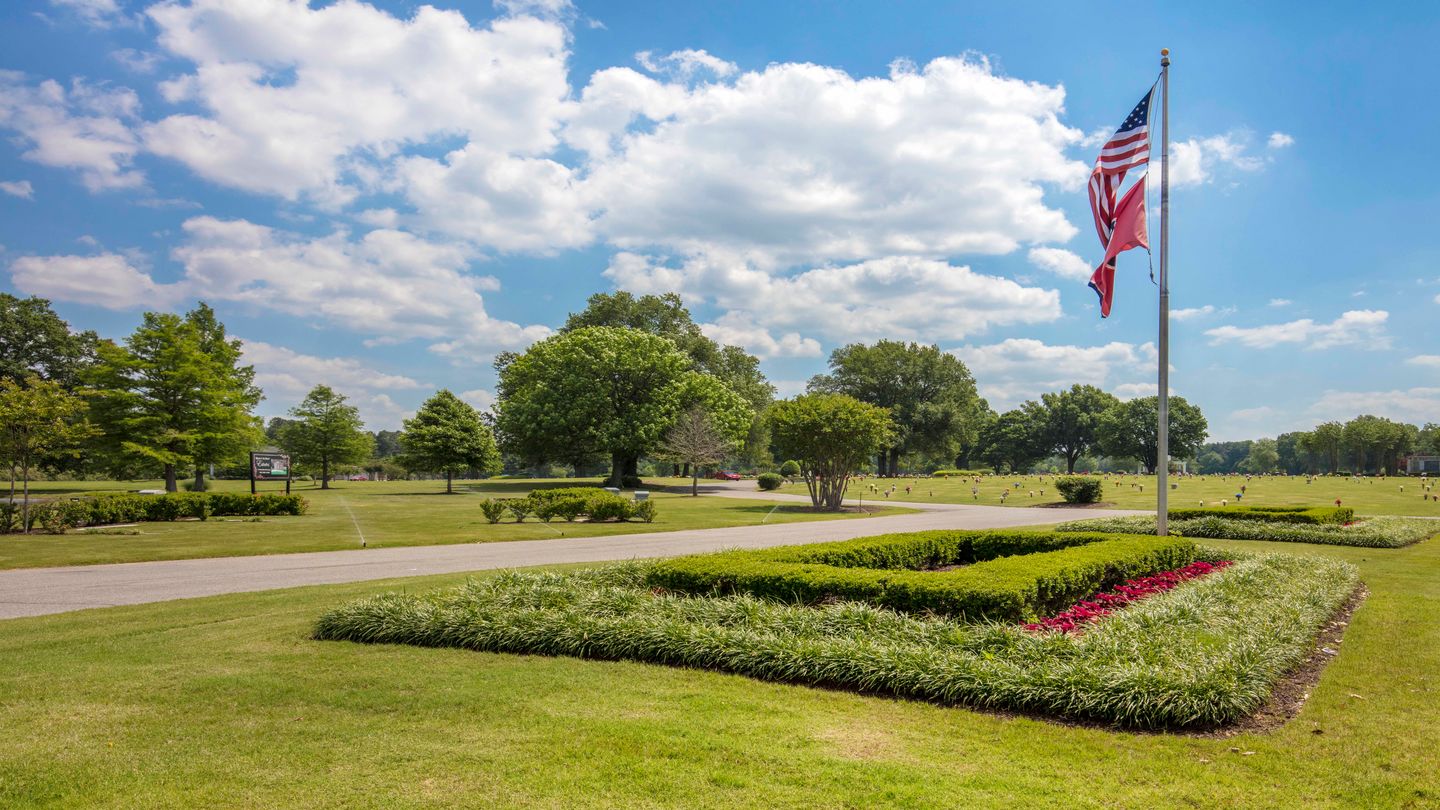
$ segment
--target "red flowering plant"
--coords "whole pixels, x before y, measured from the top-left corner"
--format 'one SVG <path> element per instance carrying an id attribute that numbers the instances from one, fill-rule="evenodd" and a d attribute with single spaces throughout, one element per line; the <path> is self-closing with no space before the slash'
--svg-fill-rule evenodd
<path id="1" fill-rule="evenodd" d="M 1049 630 L 1067 633 L 1079 630 L 1087 623 L 1097 620 L 1131 603 L 1150 596 L 1168 591 L 1187 581 L 1207 575 L 1232 564 L 1228 559 L 1215 562 L 1195 562 L 1178 569 L 1129 580 L 1110 591 L 1099 593 L 1058 614 L 1024 626 L 1026 630 L 1035 631 Z"/>

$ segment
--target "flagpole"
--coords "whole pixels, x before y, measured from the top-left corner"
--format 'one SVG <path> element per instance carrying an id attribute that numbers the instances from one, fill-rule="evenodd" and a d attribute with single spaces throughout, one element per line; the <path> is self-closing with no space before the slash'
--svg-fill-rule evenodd
<path id="1" fill-rule="evenodd" d="M 1161 200 L 1160 204 L 1161 226 L 1159 266 L 1158 404 L 1157 463 L 1157 510 L 1156 531 L 1159 536 L 1168 536 L 1169 396 L 1168 390 L 1169 322 L 1168 249 L 1169 208 L 1168 163 L 1169 48 L 1161 50 L 1162 88 Z"/>

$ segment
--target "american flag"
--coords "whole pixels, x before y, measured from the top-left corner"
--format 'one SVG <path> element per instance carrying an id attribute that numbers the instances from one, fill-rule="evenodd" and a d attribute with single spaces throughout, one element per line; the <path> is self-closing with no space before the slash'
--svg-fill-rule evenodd
<path id="1" fill-rule="evenodd" d="M 1146 165 L 1149 157 L 1148 115 L 1153 91 L 1153 86 L 1130 113 L 1116 132 L 1103 146 L 1093 169 L 1089 184 L 1089 195 L 1097 232 L 1103 249 L 1107 248 L 1114 228 L 1117 192 L 1130 169 Z"/>

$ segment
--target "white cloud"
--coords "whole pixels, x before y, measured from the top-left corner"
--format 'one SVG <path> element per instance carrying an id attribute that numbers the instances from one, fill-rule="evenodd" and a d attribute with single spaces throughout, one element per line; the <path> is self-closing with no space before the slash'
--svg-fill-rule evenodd
<path id="1" fill-rule="evenodd" d="M 734 256 L 718 255 L 692 258 L 676 268 L 649 257 L 623 252 L 615 256 L 605 273 L 618 287 L 638 293 L 677 291 L 692 301 L 709 301 L 727 313 L 717 325 L 743 331 L 759 327 L 783 334 L 797 333 L 792 343 L 799 351 L 810 351 L 802 336 L 819 336 L 835 342 L 868 341 L 883 338 L 910 340 L 960 340 L 996 326 L 1048 322 L 1061 317 L 1058 292 L 1021 285 L 1009 279 L 976 273 L 969 268 L 915 257 L 890 257 L 847 265 L 821 267 L 786 276 Z"/>
<path id="2" fill-rule="evenodd" d="M 1196 185 L 1211 182 L 1219 168 L 1228 167 L 1244 172 L 1256 172 L 1266 165 L 1266 159 L 1248 154 L 1249 136 L 1245 133 L 1229 133 L 1227 134 L 1179 141 L 1171 144 L 1170 182 L 1177 187 Z"/>
<path id="3" fill-rule="evenodd" d="M 1084 258 L 1069 250 L 1051 247 L 1036 247 L 1029 251 L 1028 258 L 1031 263 L 1064 278 L 1080 281 L 1088 281 L 1095 270 Z"/>
<path id="4" fill-rule="evenodd" d="M 1222 326 L 1205 331 L 1213 345 L 1230 342 L 1256 348 L 1267 348 L 1284 344 L 1304 344 L 1305 348 L 1313 350 L 1347 346 L 1371 349 L 1383 349 L 1391 346 L 1391 338 L 1384 332 L 1389 313 L 1382 310 L 1353 310 L 1346 312 L 1329 324 L 1317 323 L 1311 319 L 1303 319 L 1280 324 L 1251 327 Z"/>
<path id="5" fill-rule="evenodd" d="M 142 74 L 149 74 L 154 72 L 163 58 L 158 54 L 131 48 L 126 48 L 113 51 L 110 55 L 114 60 L 133 73 Z"/>
<path id="6" fill-rule="evenodd" d="M 1136 344 L 1113 342 L 1100 346 L 1051 345 L 1035 339 L 1011 338 L 996 344 L 960 347 L 951 351 L 971 370 L 979 383 L 980 392 L 997 409 L 1008 409 L 1026 400 L 1076 384 L 1088 384 L 1104 388 L 1123 398 L 1141 395 L 1155 395 L 1155 384 L 1132 381 L 1135 377 L 1155 374 L 1158 357 L 1152 343 Z"/>
<path id="7" fill-rule="evenodd" d="M 1267 142 L 1267 146 L 1272 149 L 1281 149 L 1289 147 L 1295 143 L 1295 139 L 1290 134 L 1277 131 L 1271 133 Z"/>
<path id="8" fill-rule="evenodd" d="M 1087 169 L 1064 154 L 1081 133 L 1060 123 L 1064 89 L 999 76 L 984 62 L 940 57 L 917 72 L 898 63 L 887 77 L 855 78 L 839 70 L 811 64 L 772 64 L 761 71 L 740 73 L 729 83 L 690 87 L 663 83 L 624 67 L 597 72 L 573 111 L 562 137 L 590 158 L 582 192 L 598 212 L 596 227 L 610 242 L 627 249 L 666 248 L 689 256 L 718 250 L 740 253 L 781 266 L 910 254 L 935 258 L 968 253 L 1007 253 L 1026 243 L 1063 242 L 1077 232 L 1060 211 L 1044 205 L 1044 186 L 1082 187 Z"/>
<path id="9" fill-rule="evenodd" d="M 702 331 L 709 337 L 724 345 L 740 346 L 761 359 L 780 357 L 818 357 L 822 355 L 821 343 L 812 338 L 803 337 L 797 332 L 787 332 L 776 338 L 766 329 L 746 320 L 744 316 L 729 312 L 716 323 L 700 323 Z"/>
<path id="10" fill-rule="evenodd" d="M 1270 419 L 1282 412 L 1270 406 L 1260 406 L 1256 407 L 1235 410 L 1229 415 L 1232 421 L 1254 422 Z"/>
<path id="11" fill-rule="evenodd" d="M 327 385 L 344 395 L 359 410 L 361 418 L 371 430 L 396 428 L 409 412 L 393 400 L 387 392 L 430 387 L 407 376 L 382 373 L 353 358 L 326 358 L 298 353 L 290 349 L 260 341 L 243 340 L 243 361 L 256 367 L 256 383 L 266 394 L 265 411 L 273 415 L 282 415 L 303 399 L 315 385 Z"/>
<path id="12" fill-rule="evenodd" d="M 26 293 L 47 298 L 120 310 L 143 307 L 162 308 L 174 305 L 187 296 L 182 285 L 157 283 L 147 274 L 135 268 L 124 255 L 104 253 L 96 256 L 63 255 L 55 256 L 27 256 L 16 259 L 10 265 L 11 281 L 16 288 Z"/>
<path id="13" fill-rule="evenodd" d="M 28 181 L 22 180 L 20 181 L 0 181 L 0 191 L 8 195 L 24 199 L 33 199 L 33 185 Z"/>
<path id="14" fill-rule="evenodd" d="M 456 395 L 462 400 L 483 413 L 489 411 L 494 405 L 496 400 L 495 395 L 491 391 L 483 389 L 474 389 L 461 392 Z"/>
<path id="15" fill-rule="evenodd" d="M 1185 321 L 1205 317 L 1213 314 L 1218 310 L 1212 305 L 1204 305 L 1204 306 L 1193 308 L 1182 308 L 1173 310 L 1170 314 L 1172 319 L 1179 321 Z"/>
<path id="16" fill-rule="evenodd" d="M 510 15 L 473 28 L 461 13 L 422 6 L 406 21 L 366 4 L 347 2 L 318 7 L 292 2 L 245 3 L 234 0 L 198 0 L 187 5 L 158 4 L 147 12 L 160 30 L 159 43 L 172 55 L 195 63 L 194 71 L 161 85 L 169 101 L 196 103 L 205 113 L 172 115 L 144 129 L 149 149 L 180 161 L 202 176 L 229 186 L 293 199 L 304 195 L 322 203 L 339 204 L 384 183 L 392 161 L 405 146 L 463 139 L 489 156 L 511 158 L 538 155 L 554 148 L 559 117 L 568 93 L 565 64 L 568 33 L 560 21 Z M 535 10 L 537 3 L 508 4 L 516 15 Z M 563 4 L 545 3 L 553 11 Z"/>
<path id="17" fill-rule="evenodd" d="M 87 25 L 98 28 L 105 28 L 128 22 L 119 3 L 115 0 L 48 0 L 51 6 L 72 14 Z"/>
<path id="18" fill-rule="evenodd" d="M 655 58 L 650 51 L 641 51 L 635 55 L 636 61 L 650 73 L 673 76 L 684 82 L 701 73 L 709 73 L 716 77 L 723 78 L 733 74 L 739 69 L 736 65 L 713 55 L 704 50 L 686 49 Z"/>
<path id="19" fill-rule="evenodd" d="M 1435 298 L 1435 303 L 1440 304 L 1440 294 L 1437 294 Z"/>
<path id="20" fill-rule="evenodd" d="M 77 79 L 67 88 L 50 79 L 33 86 L 26 83 L 23 74 L 11 71 L 0 71 L 0 127 L 16 130 L 27 148 L 21 155 L 26 159 L 46 166 L 78 170 L 87 188 L 93 191 L 139 187 L 144 184 L 144 174 L 132 168 L 133 159 L 139 151 L 139 142 L 130 127 L 139 114 L 139 99 L 133 91 L 91 85 Z"/>
<path id="21" fill-rule="evenodd" d="M 1293 302 L 1291 299 L 1281 298 L 1274 298 L 1269 301 L 1268 306 L 1275 308 L 1278 308 L 1290 306 Z"/>
<path id="22" fill-rule="evenodd" d="M 1432 367 L 1440 369 L 1440 355 L 1417 355 L 1406 360 L 1407 364 L 1415 365 L 1425 367 Z"/>
<path id="23" fill-rule="evenodd" d="M 1359 414 L 1371 414 L 1413 423 L 1433 422 L 1440 411 L 1440 387 L 1415 387 L 1414 388 L 1386 391 L 1355 392 L 1330 390 L 1325 392 L 1307 411 L 1313 421 L 1340 420 L 1350 419 Z"/>

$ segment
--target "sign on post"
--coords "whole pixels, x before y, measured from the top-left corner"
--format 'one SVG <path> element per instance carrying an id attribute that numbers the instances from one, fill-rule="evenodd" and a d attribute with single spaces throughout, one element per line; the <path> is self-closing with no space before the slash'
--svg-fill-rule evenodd
<path id="1" fill-rule="evenodd" d="M 288 454 L 272 452 L 251 452 L 251 493 L 256 494 L 256 482 L 263 480 L 284 480 L 286 494 L 290 494 L 291 472 L 290 458 Z"/>

